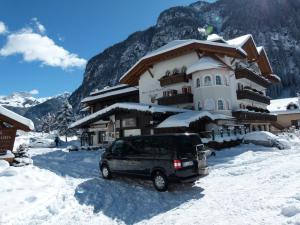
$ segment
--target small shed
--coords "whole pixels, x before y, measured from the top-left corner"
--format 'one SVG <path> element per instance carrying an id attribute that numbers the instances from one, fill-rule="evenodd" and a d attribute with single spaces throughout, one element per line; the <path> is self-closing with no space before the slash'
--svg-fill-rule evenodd
<path id="1" fill-rule="evenodd" d="M 13 149 L 17 130 L 29 131 L 34 130 L 34 125 L 32 121 L 3 107 L 4 106 L 0 106 L 0 154 L 0 158 L 5 159 L 5 156 L 8 150 L 12 151 Z M 11 154 L 7 154 L 11 157 L 12 159 Z"/>

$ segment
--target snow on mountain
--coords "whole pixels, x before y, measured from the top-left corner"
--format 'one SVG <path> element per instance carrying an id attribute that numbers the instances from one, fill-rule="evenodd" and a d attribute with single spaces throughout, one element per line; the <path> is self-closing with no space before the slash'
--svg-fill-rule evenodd
<path id="1" fill-rule="evenodd" d="M 27 92 L 13 92 L 13 93 L 7 96 L 0 96 L 0 105 L 14 107 L 18 107 L 27 108 L 35 106 L 44 102 L 50 99 L 52 97 L 45 97 L 41 98 L 37 97 L 34 97 L 34 95 Z"/>

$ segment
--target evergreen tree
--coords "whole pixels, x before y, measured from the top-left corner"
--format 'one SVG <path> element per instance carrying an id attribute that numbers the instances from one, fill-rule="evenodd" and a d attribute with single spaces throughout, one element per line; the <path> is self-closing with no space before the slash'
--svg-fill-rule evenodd
<path id="1" fill-rule="evenodd" d="M 49 133 L 53 130 L 54 130 L 56 122 L 55 115 L 50 113 L 49 113 L 44 117 L 42 119 L 42 131 L 48 133 Z"/>
<path id="2" fill-rule="evenodd" d="M 62 109 L 57 113 L 56 118 L 56 126 L 58 130 L 60 135 L 64 135 L 66 139 L 66 143 L 67 141 L 67 137 L 71 130 L 69 130 L 69 125 L 76 120 L 75 119 L 75 118 L 72 107 L 67 100 L 66 100 L 62 107 Z"/>

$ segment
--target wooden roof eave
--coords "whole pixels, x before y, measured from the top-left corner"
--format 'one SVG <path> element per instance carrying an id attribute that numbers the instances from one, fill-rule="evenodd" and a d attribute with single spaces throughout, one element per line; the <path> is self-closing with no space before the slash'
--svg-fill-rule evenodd
<path id="1" fill-rule="evenodd" d="M 185 54 L 190 52 L 197 51 L 212 53 L 217 54 L 222 54 L 237 58 L 245 58 L 248 56 L 244 52 L 237 48 L 228 47 L 222 46 L 216 46 L 200 43 L 191 43 L 191 44 L 174 49 L 163 53 L 146 58 L 142 58 L 138 64 L 133 67 L 125 76 L 120 79 L 120 83 L 132 85 L 138 85 L 138 79 L 141 74 L 148 70 L 148 68 L 157 62 L 177 57 L 179 55 Z"/>
<path id="2" fill-rule="evenodd" d="M 7 123 L 11 125 L 18 130 L 22 130 L 28 132 L 32 130 L 27 126 L 12 119 L 1 114 L 0 115 L 0 121 L 6 122 Z"/>

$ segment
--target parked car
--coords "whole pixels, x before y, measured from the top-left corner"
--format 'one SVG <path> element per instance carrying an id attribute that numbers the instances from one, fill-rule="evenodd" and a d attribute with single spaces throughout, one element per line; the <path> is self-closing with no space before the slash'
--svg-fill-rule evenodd
<path id="1" fill-rule="evenodd" d="M 30 142 L 28 146 L 31 148 L 51 148 L 55 147 L 55 142 L 51 139 L 33 139 L 31 140 L 30 141 Z"/>
<path id="2" fill-rule="evenodd" d="M 254 131 L 256 132 L 251 132 L 244 135 L 243 141 L 247 144 L 250 143 L 258 145 L 260 145 L 268 147 L 275 147 L 279 149 L 289 149 L 290 147 L 290 143 L 286 140 L 275 135 L 269 132 L 265 131 Z"/>
<path id="3" fill-rule="evenodd" d="M 169 183 L 177 182 L 188 183 L 194 182 L 201 177 L 208 175 L 208 169 L 206 161 L 206 157 L 211 154 L 211 151 L 206 149 L 202 143 L 199 135 L 195 134 L 165 134 L 161 135 L 137 136 L 126 137 L 118 139 L 111 144 L 102 155 L 99 165 L 102 176 L 105 179 L 111 179 L 113 174 L 131 176 L 135 176 L 152 179 L 154 187 L 159 191 L 167 191 Z"/>

